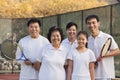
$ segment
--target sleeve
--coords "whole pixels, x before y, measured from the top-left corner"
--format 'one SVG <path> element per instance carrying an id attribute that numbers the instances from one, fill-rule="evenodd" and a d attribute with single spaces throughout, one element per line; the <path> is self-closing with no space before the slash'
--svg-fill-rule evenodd
<path id="1" fill-rule="evenodd" d="M 45 39 L 43 40 L 45 45 L 50 43 L 47 38 L 43 38 Z"/>
<path id="2" fill-rule="evenodd" d="M 73 60 L 73 51 L 74 53 L 73 49 L 69 51 L 67 57 L 67 59 Z"/>
<path id="3" fill-rule="evenodd" d="M 65 61 L 65 65 L 69 64 L 67 62 L 68 50 L 65 46 L 63 47 L 65 50 L 65 56 L 66 54 Z M 62 43 L 61 45 L 63 46 Z"/>
<path id="4" fill-rule="evenodd" d="M 38 55 L 37 54 L 36 61 L 41 62 L 42 62 L 43 55 L 45 50 L 44 51 L 45 47 L 45 46 L 41 48 L 40 53 Z"/>
<path id="5" fill-rule="evenodd" d="M 22 46 L 22 42 L 21 39 L 17 45 L 16 55 L 15 53 L 16 57 L 16 59 L 17 59 L 21 58 L 22 54 L 22 50 L 21 52 Z M 20 61 L 16 61 L 21 64 L 25 61 L 20 60 L 22 61 L 18 60 Z"/>
<path id="6" fill-rule="evenodd" d="M 96 60 L 94 53 L 91 49 L 90 51 L 90 62 L 95 62 Z"/>
<path id="7" fill-rule="evenodd" d="M 111 50 L 114 49 L 118 48 L 118 45 L 117 44 L 113 38 L 114 37 L 111 37 L 112 39 L 111 47 L 110 48 Z"/>

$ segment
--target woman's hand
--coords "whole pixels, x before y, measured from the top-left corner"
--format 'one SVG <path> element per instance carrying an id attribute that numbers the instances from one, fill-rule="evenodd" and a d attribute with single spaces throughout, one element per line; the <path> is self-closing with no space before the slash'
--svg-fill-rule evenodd
<path id="1" fill-rule="evenodd" d="M 23 62 L 27 65 L 31 65 L 32 67 L 33 63 L 29 60 Z"/>

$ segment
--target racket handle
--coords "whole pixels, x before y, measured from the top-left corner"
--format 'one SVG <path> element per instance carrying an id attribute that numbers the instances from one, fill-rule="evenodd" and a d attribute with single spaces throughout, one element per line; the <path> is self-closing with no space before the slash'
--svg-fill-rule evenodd
<path id="1" fill-rule="evenodd" d="M 34 66 L 34 63 L 32 63 L 32 66 Z"/>
<path id="2" fill-rule="evenodd" d="M 93 62 L 95 63 L 95 65 L 99 63 L 97 61 Z"/>
<path id="3" fill-rule="evenodd" d="M 94 63 L 95 65 L 95 69 L 98 65 L 98 62 L 96 61 Z"/>
<path id="4" fill-rule="evenodd" d="M 25 59 L 24 61 L 29 61 L 29 59 Z"/>

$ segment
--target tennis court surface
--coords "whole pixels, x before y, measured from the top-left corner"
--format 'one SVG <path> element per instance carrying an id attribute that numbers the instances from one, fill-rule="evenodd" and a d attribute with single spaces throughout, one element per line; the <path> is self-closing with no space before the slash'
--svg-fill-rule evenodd
<path id="1" fill-rule="evenodd" d="M 0 74 L 0 80 L 19 80 L 19 74 Z"/>
<path id="2" fill-rule="evenodd" d="M 19 74 L 0 74 L 0 80 L 19 80 Z M 120 80 L 120 78 L 116 78 L 114 79 L 110 79 L 113 80 Z"/>

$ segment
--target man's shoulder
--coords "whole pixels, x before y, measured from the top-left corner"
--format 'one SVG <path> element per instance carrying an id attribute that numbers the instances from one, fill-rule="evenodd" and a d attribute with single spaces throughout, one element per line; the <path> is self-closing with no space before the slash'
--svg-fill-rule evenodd
<path id="1" fill-rule="evenodd" d="M 47 39 L 47 38 L 41 35 L 40 36 L 39 38 L 44 39 L 48 40 Z"/>
<path id="2" fill-rule="evenodd" d="M 113 37 L 108 33 L 102 32 L 102 37 L 111 38 Z"/>
<path id="3" fill-rule="evenodd" d="M 29 40 L 30 36 L 28 35 L 23 37 L 19 40 L 20 44 L 22 42 L 27 42 Z"/>
<path id="4" fill-rule="evenodd" d="M 68 38 L 64 38 L 66 39 L 62 40 L 62 44 L 67 43 L 68 42 Z"/>
<path id="5" fill-rule="evenodd" d="M 19 40 L 24 40 L 30 38 L 30 36 L 28 35 L 26 36 L 25 36 Z"/>

